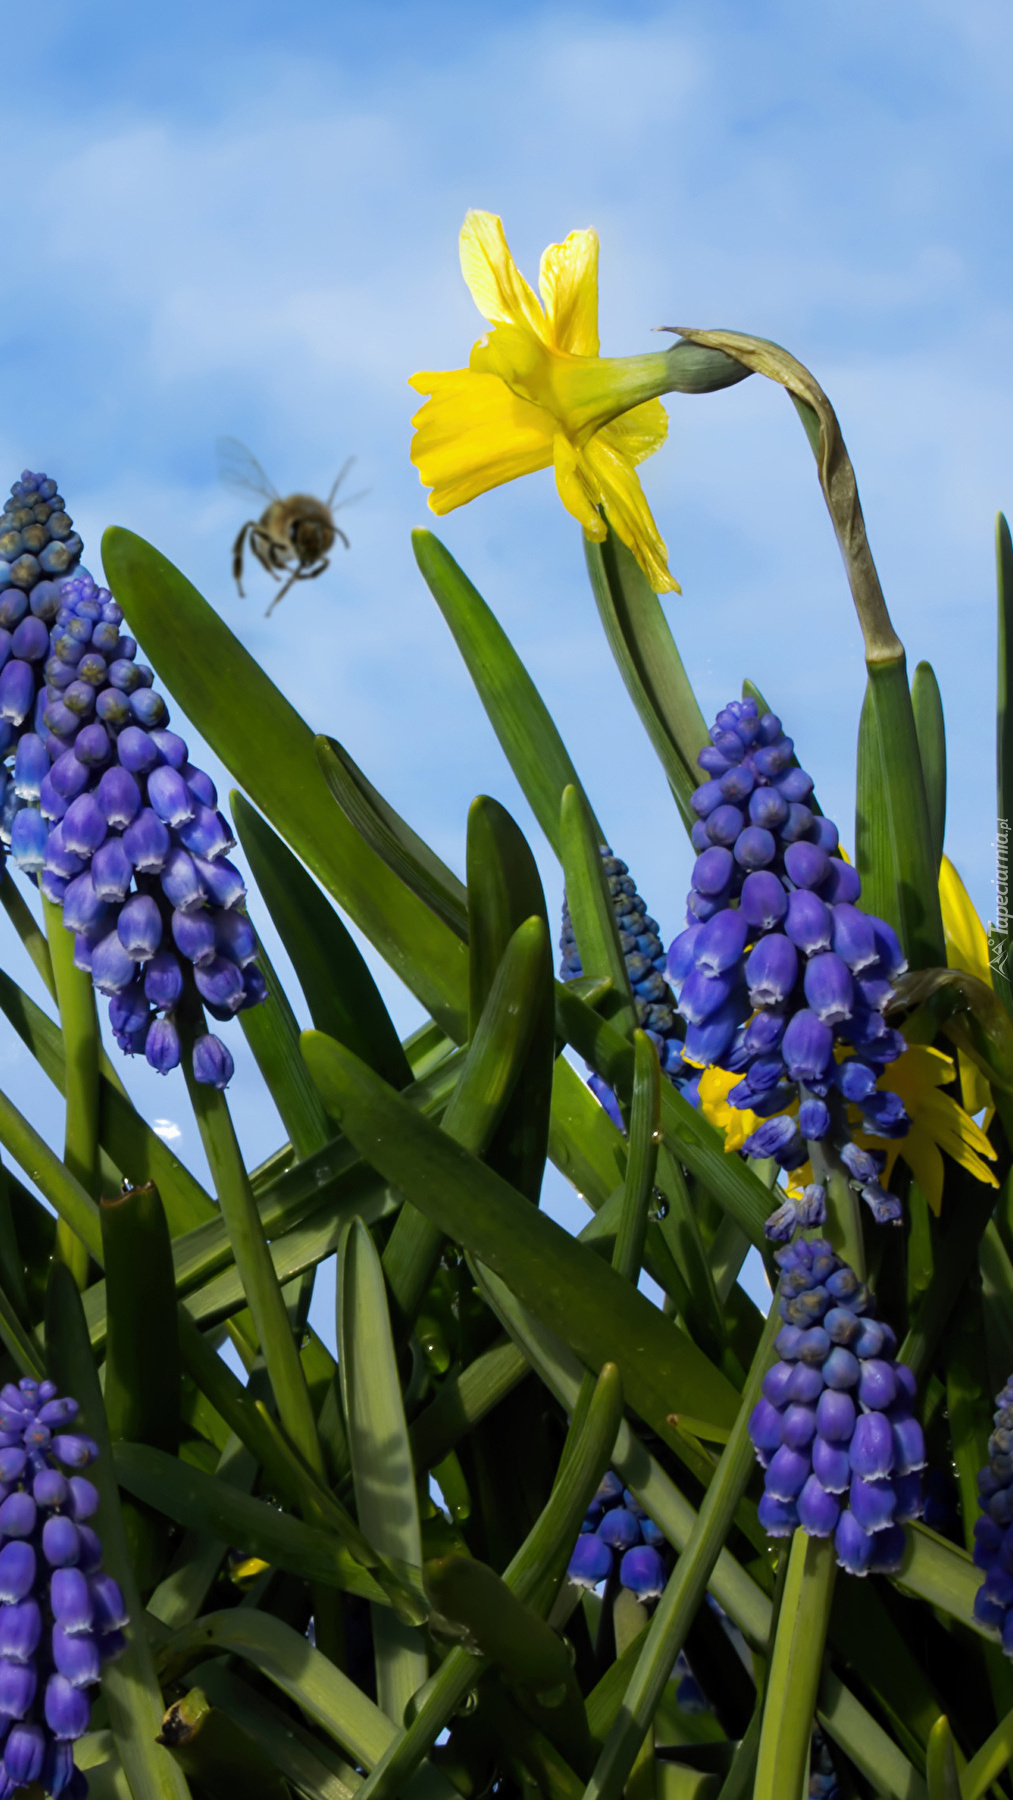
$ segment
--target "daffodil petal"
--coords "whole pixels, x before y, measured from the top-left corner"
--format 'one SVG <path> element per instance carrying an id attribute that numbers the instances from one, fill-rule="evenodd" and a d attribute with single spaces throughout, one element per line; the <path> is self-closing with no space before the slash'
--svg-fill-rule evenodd
<path id="1" fill-rule="evenodd" d="M 650 400 L 611 421 L 601 429 L 599 436 L 633 464 L 637 464 L 656 452 L 664 443 L 668 434 L 668 416 L 661 400 Z"/>
<path id="2" fill-rule="evenodd" d="M 915 1133 L 899 1143 L 899 1154 L 907 1163 L 931 1210 L 937 1217 L 940 1213 L 944 1181 L 944 1164 L 939 1148 L 926 1136 Z"/>
<path id="3" fill-rule="evenodd" d="M 515 477 L 548 467 L 552 463 L 553 419 L 541 409 L 517 396 L 495 375 L 463 371 L 416 373 L 409 385 L 430 397 L 415 415 L 411 456 L 423 485 L 432 489 L 428 505 L 440 515 Z"/>
<path id="4" fill-rule="evenodd" d="M 550 245 L 542 255 L 539 272 L 539 288 L 545 308 L 549 343 L 555 348 L 571 354 L 596 357 L 599 351 L 597 280 L 599 243 L 594 230 L 572 231 L 562 244 Z"/>
<path id="5" fill-rule="evenodd" d="M 948 966 L 972 973 L 988 985 L 993 986 L 989 960 L 987 935 L 960 877 L 951 861 L 944 855 L 941 861 L 939 880 L 939 892 L 946 945 Z"/>
<path id="6" fill-rule="evenodd" d="M 608 440 L 606 427 L 588 442 L 582 454 L 606 509 L 609 523 L 636 558 L 655 593 L 681 591 L 668 569 L 666 546 L 658 531 L 631 463 Z"/>
<path id="7" fill-rule="evenodd" d="M 500 218 L 488 212 L 469 209 L 460 233 L 460 260 L 464 278 L 480 312 L 490 323 L 526 325 L 544 343 L 547 336 L 546 321 L 536 295 L 516 266 L 508 247 Z"/>
<path id="8" fill-rule="evenodd" d="M 580 524 L 587 535 L 596 541 L 603 541 L 607 534 L 606 524 L 597 510 L 600 493 L 589 483 L 586 455 L 578 451 L 564 432 L 557 432 L 553 442 L 553 459 L 558 492 L 563 505 Z"/>

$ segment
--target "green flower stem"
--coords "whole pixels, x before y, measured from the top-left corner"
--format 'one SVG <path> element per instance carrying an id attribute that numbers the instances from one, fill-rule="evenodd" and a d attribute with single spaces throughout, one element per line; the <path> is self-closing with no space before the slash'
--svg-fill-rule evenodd
<path id="1" fill-rule="evenodd" d="M 614 1271 L 635 1284 L 639 1279 L 644 1254 L 649 1204 L 655 1180 L 660 1132 L 660 1070 L 654 1045 L 646 1034 L 638 1029 L 634 1033 L 634 1072 L 629 1141 L 629 1156 L 622 1204 L 612 1261 Z"/>
<path id="2" fill-rule="evenodd" d="M 800 1528 L 794 1533 L 789 1554 L 788 1572 L 769 1673 L 757 1765 L 754 1800 L 800 1800 L 808 1759 L 836 1568 L 832 1540 L 811 1538 Z"/>
<path id="3" fill-rule="evenodd" d="M 46 934 L 40 927 L 18 886 L 9 876 L 0 881 L 0 902 L 50 994 L 56 999 L 56 986 L 50 949 Z"/>
<path id="4" fill-rule="evenodd" d="M 100 1040 L 94 990 L 90 975 L 74 967 L 74 935 L 63 927 L 61 909 L 43 898 L 43 907 L 60 1016 L 65 1056 L 65 1165 L 87 1193 L 97 1200 L 99 1183 L 99 1058 Z M 88 1282 L 88 1249 L 62 1217 L 57 1223 L 56 1254 L 70 1269 L 80 1291 Z"/>
<path id="5" fill-rule="evenodd" d="M 586 1800 L 619 1800 L 665 1686 L 702 1599 L 756 1462 L 748 1432 L 748 1419 L 760 1395 L 762 1380 L 770 1365 L 773 1341 L 782 1324 L 776 1306 L 772 1306 L 749 1374 L 738 1415 L 687 1542 L 655 1612 L 647 1638 L 620 1709 L 586 1791 Z M 780 1789 L 781 1800 L 790 1790 Z"/>
<path id="6" fill-rule="evenodd" d="M 315 1419 L 297 1347 L 293 1336 L 282 1292 L 223 1092 L 194 1080 L 191 1061 L 192 1029 L 184 1032 L 184 1065 L 189 1095 L 212 1174 L 230 1240 L 268 1371 L 284 1429 L 317 1475 L 324 1471 Z"/>
<path id="7" fill-rule="evenodd" d="M 1013 1759 L 1013 1710 L 1002 1719 L 997 1727 L 968 1763 L 961 1780 L 961 1800 L 980 1800 Z"/>

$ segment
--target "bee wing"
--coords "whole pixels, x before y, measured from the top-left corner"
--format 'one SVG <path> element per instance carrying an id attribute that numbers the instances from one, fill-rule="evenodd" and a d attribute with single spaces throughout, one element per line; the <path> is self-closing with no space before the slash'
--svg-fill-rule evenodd
<path id="1" fill-rule="evenodd" d="M 333 509 L 335 498 L 341 485 L 356 459 L 354 455 L 346 460 L 334 482 L 327 503 L 328 508 Z M 348 500 L 341 503 L 347 504 Z"/>
<path id="2" fill-rule="evenodd" d="M 276 500 L 280 497 L 258 462 L 249 451 L 239 440 L 229 437 L 218 438 L 216 445 L 221 479 L 228 487 L 252 492 L 268 500 Z"/>

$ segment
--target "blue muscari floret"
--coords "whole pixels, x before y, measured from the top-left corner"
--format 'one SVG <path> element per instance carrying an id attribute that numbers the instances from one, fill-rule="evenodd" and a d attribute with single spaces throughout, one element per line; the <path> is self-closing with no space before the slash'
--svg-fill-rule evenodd
<path id="1" fill-rule="evenodd" d="M 872 1294 L 825 1240 L 799 1240 L 774 1254 L 782 1271 L 777 1302 L 784 1324 L 774 1343 L 779 1359 L 765 1377 L 762 1396 L 750 1417 L 749 1430 L 756 1454 L 766 1473 L 758 1517 L 769 1536 L 788 1536 L 800 1525 L 810 1536 L 834 1538 L 838 1564 L 856 1574 L 896 1571 L 905 1547 L 904 1523 L 922 1514 L 923 1431 L 912 1412 L 917 1388 L 909 1368 L 895 1361 L 896 1338 L 889 1326 L 874 1317 Z"/>
<path id="2" fill-rule="evenodd" d="M 88 1522 L 100 1503 L 97 1488 L 81 1473 L 98 1455 L 94 1442 L 76 1429 L 77 1401 L 58 1397 L 54 1382 L 25 1379 L 0 1391 L 0 1800 L 36 1781 L 48 1795 L 80 1800 L 87 1794 L 86 1777 L 74 1766 L 72 1744 L 88 1730 L 90 1711 L 87 1689 L 99 1680 L 102 1663 L 119 1655 L 125 1647 L 126 1613 L 119 1585 L 101 1569 L 101 1542 Z"/>
<path id="3" fill-rule="evenodd" d="M 905 1048 L 904 1039 L 883 1018 L 894 980 L 906 965 L 890 925 L 858 909 L 861 879 L 839 854 L 837 828 L 811 808 L 812 779 L 793 763 L 793 745 L 775 714 L 760 715 L 754 700 L 732 702 L 720 712 L 698 760 L 706 777 L 692 798 L 697 817 L 691 836 L 697 855 L 685 929 L 670 947 L 667 969 L 686 1026 L 685 1057 L 699 1064 L 715 1064 L 742 1076 L 728 1096 L 732 1107 L 753 1111 L 764 1121 L 743 1146 L 746 1154 L 774 1157 L 783 1169 L 798 1168 L 808 1157 L 807 1142 L 820 1142 L 836 1153 L 878 1222 L 899 1221 L 900 1203 L 880 1186 L 884 1154 L 860 1150 L 852 1143 L 846 1107 L 857 1106 L 866 1132 L 883 1138 L 904 1136 L 910 1123 L 898 1095 L 878 1090 L 876 1082 Z M 795 1226 L 823 1223 L 823 1189 L 814 1183 L 801 1202 L 787 1201 L 768 1221 L 768 1236 L 786 1242 Z M 798 1120 L 787 1112 L 798 1103 Z"/>
<path id="4" fill-rule="evenodd" d="M 186 742 L 169 728 L 169 710 L 123 627 L 123 614 L 110 593 L 80 567 L 81 545 L 52 479 L 25 470 L 0 520 L 0 759 L 13 757 L 13 767 L 0 761 L 0 839 L 21 871 L 36 879 L 75 937 L 75 965 L 91 972 L 95 988 L 111 997 L 110 1016 L 116 1041 L 125 1054 L 141 1054 L 161 1074 L 179 1065 L 181 1049 L 174 1011 L 189 990 L 220 1021 L 264 999 L 267 990 L 255 960 L 259 946 L 241 906 L 246 894 L 241 876 L 225 856 L 234 843 L 209 776 L 190 763 Z M 197 1081 L 224 1088 L 233 1073 L 232 1057 L 217 1037 L 206 1033 L 195 1044 L 192 1067 Z"/>
<path id="5" fill-rule="evenodd" d="M 699 1072 L 688 1068 L 682 1061 L 682 1026 L 666 976 L 666 957 L 657 922 L 649 915 L 625 864 L 603 845 L 601 853 L 640 1026 L 654 1042 L 663 1072 L 682 1088 L 696 1081 Z M 562 918 L 560 978 L 565 981 L 579 977 L 583 971 L 565 893 Z M 613 1092 L 601 1078 L 592 1074 L 587 1083 L 620 1128 L 624 1126 Z"/>
<path id="6" fill-rule="evenodd" d="M 585 1517 L 568 1569 L 568 1579 L 577 1586 L 590 1589 L 609 1578 L 618 1559 L 620 1584 L 641 1600 L 654 1599 L 662 1594 L 668 1576 L 663 1553 L 667 1546 L 663 1534 L 613 1472 L 609 1471 L 603 1479 Z"/>
<path id="7" fill-rule="evenodd" d="M 808 1794 L 808 1800 L 839 1800 L 841 1789 L 826 1741 L 820 1731 L 814 1729 L 812 1737 Z"/>
<path id="8" fill-rule="evenodd" d="M 973 1606 L 978 1622 L 1001 1632 L 1003 1651 L 1013 1658 L 1013 1527 L 1013 1380 L 1012 1376 L 997 1397 L 993 1419 L 995 1428 L 988 1442 L 988 1464 L 978 1473 L 980 1515 L 974 1527 L 974 1563 L 984 1573 Z"/>

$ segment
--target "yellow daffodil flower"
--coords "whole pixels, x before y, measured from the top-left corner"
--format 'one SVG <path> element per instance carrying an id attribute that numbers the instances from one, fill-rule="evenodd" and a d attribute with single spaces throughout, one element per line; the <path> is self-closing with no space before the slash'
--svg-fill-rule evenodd
<path id="1" fill-rule="evenodd" d="M 441 515 L 520 475 L 553 466 L 560 499 L 593 541 L 605 540 L 608 523 L 632 552 L 656 592 L 680 591 L 667 566 L 667 553 L 636 476 L 635 466 L 659 448 L 667 435 L 667 417 L 656 395 L 666 389 L 663 354 L 611 360 L 599 357 L 597 285 L 598 240 L 594 231 L 575 231 L 542 254 L 539 276 L 541 303 L 515 265 L 498 216 L 470 210 L 460 234 L 462 272 L 479 309 L 493 328 L 474 345 L 467 370 L 416 373 L 409 384 L 428 398 L 412 421 L 416 429 L 411 454 L 434 512 Z"/>
<path id="2" fill-rule="evenodd" d="M 740 1074 L 730 1072 L 715 1065 L 709 1065 L 702 1074 L 699 1085 L 700 1112 L 718 1130 L 724 1132 L 725 1139 L 724 1148 L 726 1153 L 740 1150 L 746 1139 L 762 1122 L 759 1116 L 750 1110 L 737 1110 L 730 1105 L 727 1097 L 730 1090 L 741 1078 Z"/>
<path id="3" fill-rule="evenodd" d="M 954 1062 L 945 1052 L 913 1043 L 883 1074 L 876 1086 L 899 1095 L 912 1122 L 907 1135 L 899 1140 L 883 1140 L 856 1130 L 856 1142 L 887 1152 L 882 1184 L 887 1188 L 898 1156 L 906 1162 L 932 1210 L 938 1215 L 940 1211 L 944 1177 L 943 1150 L 982 1183 L 998 1186 L 997 1179 L 982 1159 L 995 1160 L 995 1152 L 983 1130 L 955 1099 L 941 1091 L 954 1077 Z M 855 1110 L 856 1121 L 862 1116 Z"/>
<path id="4" fill-rule="evenodd" d="M 948 968 L 970 972 L 990 987 L 994 986 L 989 958 L 987 934 L 959 875 L 950 860 L 944 854 L 940 866 L 939 890 Z M 972 1115 L 991 1110 L 991 1096 L 987 1080 L 972 1060 L 962 1053 L 957 1053 L 963 1103 L 967 1112 Z"/>

